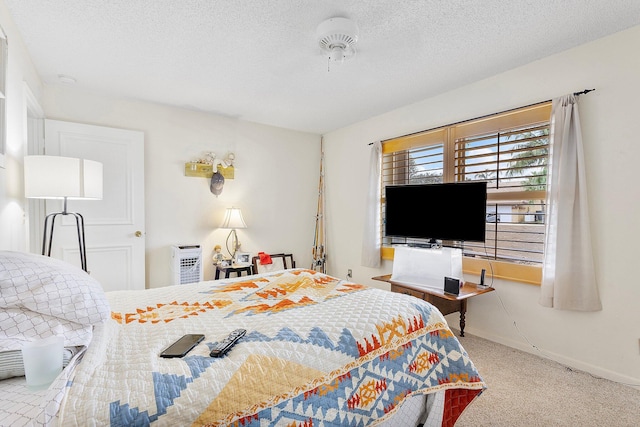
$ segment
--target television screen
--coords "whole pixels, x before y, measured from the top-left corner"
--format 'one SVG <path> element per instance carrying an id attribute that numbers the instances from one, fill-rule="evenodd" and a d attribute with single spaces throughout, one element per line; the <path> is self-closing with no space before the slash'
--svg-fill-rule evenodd
<path id="1" fill-rule="evenodd" d="M 385 193 L 386 198 L 385 209 L 385 236 L 440 240 L 471 241 L 485 242 L 486 216 L 486 198 L 487 190 L 486 182 L 463 182 L 457 183 L 409 185 L 386 186 Z"/>

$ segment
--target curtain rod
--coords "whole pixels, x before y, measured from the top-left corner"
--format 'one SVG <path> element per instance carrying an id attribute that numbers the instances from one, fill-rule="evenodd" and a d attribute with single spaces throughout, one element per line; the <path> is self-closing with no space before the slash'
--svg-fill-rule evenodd
<path id="1" fill-rule="evenodd" d="M 578 96 L 583 94 L 587 94 L 588 93 L 596 90 L 595 88 L 593 89 L 586 89 L 582 91 L 578 92 L 574 92 L 573 94 L 574 96 Z"/>
<path id="2" fill-rule="evenodd" d="M 541 104 L 551 102 L 552 98 L 548 100 L 535 103 L 511 109 L 496 113 L 486 115 L 475 118 L 452 123 L 448 125 L 438 126 L 430 129 L 424 130 L 419 131 L 408 134 L 386 139 L 381 141 L 382 142 L 388 141 L 388 140 L 400 138 L 418 134 L 420 133 L 427 132 L 444 127 L 452 126 L 464 123 L 468 121 L 476 120 L 492 116 L 498 114 L 503 114 L 508 112 Z M 595 88 L 593 89 L 585 89 L 581 91 L 572 93 L 575 96 L 579 96 L 596 90 Z M 373 142 L 366 144 L 369 145 L 373 145 Z"/>

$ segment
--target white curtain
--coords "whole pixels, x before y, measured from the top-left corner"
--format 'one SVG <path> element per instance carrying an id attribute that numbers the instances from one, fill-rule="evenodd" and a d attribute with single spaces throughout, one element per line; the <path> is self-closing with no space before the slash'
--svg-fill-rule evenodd
<path id="1" fill-rule="evenodd" d="M 370 157 L 369 186 L 365 208 L 364 221 L 364 227 L 361 265 L 368 267 L 380 267 L 381 262 L 380 253 L 381 248 L 380 231 L 379 233 L 381 223 L 380 212 L 381 186 L 381 177 L 382 145 L 380 141 L 375 141 L 372 145 Z"/>
<path id="2" fill-rule="evenodd" d="M 540 303 L 544 306 L 559 309 L 585 311 L 597 311 L 602 309 L 596 282 L 589 225 L 585 166 L 583 156 L 583 148 L 576 95 L 567 95 L 553 100 L 552 104 L 550 146 L 548 172 L 546 237 Z"/>

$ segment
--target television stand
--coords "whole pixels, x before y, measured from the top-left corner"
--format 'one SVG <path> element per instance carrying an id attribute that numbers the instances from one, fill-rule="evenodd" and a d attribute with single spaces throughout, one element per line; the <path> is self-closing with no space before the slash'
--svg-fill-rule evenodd
<path id="1" fill-rule="evenodd" d="M 491 287 L 483 288 L 478 288 L 476 284 L 467 282 L 464 285 L 460 290 L 460 294 L 456 296 L 444 293 L 444 290 L 432 288 L 419 287 L 391 281 L 391 274 L 371 278 L 374 280 L 383 281 L 391 284 L 391 292 L 395 292 L 410 295 L 428 302 L 435 306 L 445 316 L 452 313 L 460 312 L 460 336 L 464 338 L 464 329 L 466 324 L 465 317 L 468 299 L 495 290 Z"/>

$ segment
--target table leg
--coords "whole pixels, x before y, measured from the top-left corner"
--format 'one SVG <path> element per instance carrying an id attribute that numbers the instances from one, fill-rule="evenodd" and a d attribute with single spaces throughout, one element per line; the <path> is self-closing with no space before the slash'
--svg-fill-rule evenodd
<path id="1" fill-rule="evenodd" d="M 466 324 L 465 320 L 465 316 L 467 303 L 466 299 L 461 301 L 460 314 L 460 336 L 464 338 L 464 329 Z"/>
<path id="2" fill-rule="evenodd" d="M 219 280 L 220 272 L 220 271 L 216 266 L 215 271 L 215 280 Z"/>

